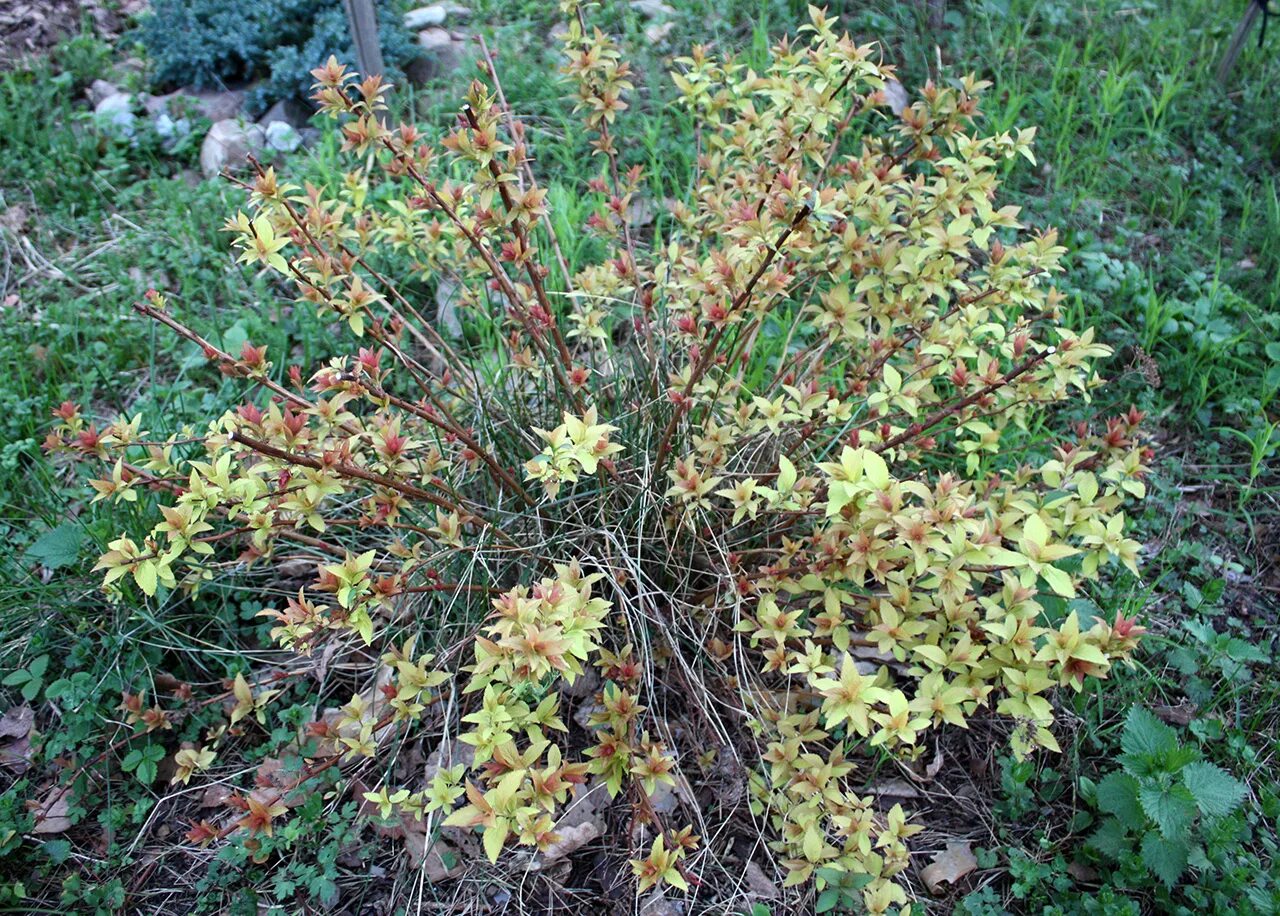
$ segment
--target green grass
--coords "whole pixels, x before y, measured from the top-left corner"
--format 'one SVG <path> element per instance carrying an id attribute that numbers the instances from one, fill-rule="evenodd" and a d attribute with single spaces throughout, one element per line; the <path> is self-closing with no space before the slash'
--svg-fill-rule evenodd
<path id="1" fill-rule="evenodd" d="M 1275 912 L 1280 906 L 1274 825 L 1280 810 L 1275 760 L 1280 749 L 1280 686 L 1273 641 L 1280 610 L 1277 396 L 1280 384 L 1280 130 L 1271 96 L 1280 76 L 1273 36 L 1261 50 L 1251 41 L 1225 89 L 1213 75 L 1239 10 L 1213 3 L 977 1 L 951 4 L 944 33 L 930 32 L 920 4 L 833 3 L 859 41 L 880 40 L 907 88 L 971 71 L 993 81 L 985 114 L 1000 129 L 1037 124 L 1039 167 L 1014 170 L 1005 191 L 1031 224 L 1059 226 L 1072 257 L 1060 284 L 1073 325 L 1094 325 L 1115 351 L 1100 408 L 1136 404 L 1150 414 L 1159 452 L 1137 535 L 1148 545 L 1141 582 L 1123 573 L 1090 599 L 1106 617 L 1139 615 L 1151 630 L 1136 665 L 1106 687 L 1062 698 L 1079 722 L 1063 758 L 1033 766 L 991 760 L 983 803 L 993 826 L 979 854 L 981 868 L 944 904 L 968 912 L 1124 912 L 1127 905 L 1163 912 Z M 277 289 L 234 263 L 218 230 L 240 195 L 222 183 L 191 181 L 194 149 L 170 156 L 145 139 L 136 148 L 97 136 L 77 98 L 111 53 L 83 37 L 32 69 L 0 75 L 0 189 L 4 206 L 5 302 L 0 321 L 0 534 L 8 547 L 0 564 L 0 670 L 26 669 L 47 654 L 38 701 L 58 707 L 43 754 L 83 765 L 119 738 L 119 693 L 174 678 L 208 686 L 239 669 L 263 645 L 259 595 L 217 586 L 193 603 L 107 608 L 96 595 L 92 561 L 118 531 L 142 529 L 146 508 L 91 506 L 82 481 L 45 461 L 39 449 L 52 407 L 71 398 L 99 415 L 142 413 L 146 427 L 162 433 L 205 421 L 233 404 L 238 388 L 212 374 L 191 346 L 174 341 L 131 311 L 150 285 L 169 292 L 174 309 L 200 332 L 269 345 L 277 366 L 311 366 L 329 356 L 325 328 L 285 307 Z M 1099 819 L 1087 787 L 1115 768 L 1122 722 L 1133 704 L 1187 711 L 1179 736 L 1250 786 L 1241 822 L 1206 846 L 1207 865 L 1171 890 L 1137 867 L 1110 864 L 1086 845 Z M 638 68 L 634 105 L 644 113 L 623 137 L 624 163 L 644 166 L 654 201 L 681 193 L 695 165 L 687 116 L 670 109 L 665 67 L 695 39 L 759 63 L 770 37 L 804 20 L 804 4 L 777 0 L 673 1 L 675 28 L 657 45 L 643 36 L 646 22 L 625 3 L 609 3 L 599 17 L 623 36 Z M 145 827 L 158 794 L 138 781 L 94 781 L 79 804 L 108 839 L 73 872 L 63 868 L 68 850 L 30 833 L 20 801 L 44 793 L 50 772 L 37 766 L 0 795 L 0 906 L 31 912 L 14 894 L 19 881 L 43 903 L 89 911 L 118 904 L 138 859 L 131 837 Z M 472 21 L 486 23 L 508 99 L 530 121 L 535 154 L 565 228 L 582 223 L 581 136 L 549 71 L 557 59 L 544 38 L 554 21 L 554 4 L 482 0 Z M 294 885 L 322 902 L 341 873 L 344 901 L 368 884 L 336 863 L 337 829 L 318 808 L 280 851 L 289 865 L 228 880 L 220 905 L 252 911 L 255 899 L 285 900 Z M 444 133 L 468 72 L 408 99 L 430 130 Z M 333 140 L 289 166 L 315 181 L 332 174 Z M 592 259 L 592 242 L 584 239 L 565 252 L 574 266 Z M 239 864 L 219 859 L 204 886 L 209 892 Z M 288 698 L 303 715 L 313 696 L 301 686 Z M 19 701 L 17 683 L 0 692 L 0 712 Z M 160 906 L 143 892 L 130 907 Z M 108 755 L 122 761 L 139 740 Z"/>

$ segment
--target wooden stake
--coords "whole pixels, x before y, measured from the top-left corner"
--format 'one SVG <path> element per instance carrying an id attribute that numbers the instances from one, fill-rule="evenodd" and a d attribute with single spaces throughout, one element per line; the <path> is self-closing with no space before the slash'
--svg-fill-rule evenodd
<path id="1" fill-rule="evenodd" d="M 1219 66 L 1216 77 L 1218 82 L 1225 86 L 1228 77 L 1242 51 L 1245 42 L 1254 23 L 1263 11 L 1263 4 L 1268 0 L 1248 0 L 1246 9 L 1232 37 L 1225 55 Z"/>
<path id="2" fill-rule="evenodd" d="M 384 67 L 379 38 L 374 0 L 343 0 L 357 54 L 357 63 L 363 77 L 382 74 Z"/>

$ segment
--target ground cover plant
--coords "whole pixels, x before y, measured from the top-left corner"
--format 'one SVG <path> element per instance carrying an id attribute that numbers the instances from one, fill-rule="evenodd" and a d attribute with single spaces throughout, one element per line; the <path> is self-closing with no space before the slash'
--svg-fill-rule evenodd
<path id="1" fill-rule="evenodd" d="M 1015 156 L 995 167 L 1003 186 L 996 203 L 1026 203 L 1021 223 L 1066 226 L 1065 271 L 1050 284 L 1064 294 L 1061 319 L 1069 328 L 1099 324 L 1101 339 L 1119 352 L 1097 356 L 1103 374 L 1113 381 L 1041 413 L 1024 435 L 1015 426 L 1002 430 L 1006 446 L 999 455 L 979 455 L 976 472 L 958 469 L 962 478 L 1042 459 L 1057 442 L 1043 431 L 1072 432 L 1075 423 L 1108 413 L 1126 414 L 1131 399 L 1147 413 L 1143 428 L 1156 437 L 1145 499 L 1125 508 L 1132 537 L 1147 544 L 1140 577 L 1113 563 L 1076 595 L 1053 597 L 1047 578 L 1036 584 L 1044 611 L 1035 624 L 1058 628 L 1072 616 L 1088 623 L 1138 617 L 1149 632 L 1132 656 L 1139 662 L 1110 670 L 1106 685 L 1090 677 L 1077 694 L 1070 687 L 1049 694 L 1062 753 L 1017 758 L 1006 751 L 1015 722 L 976 711 L 967 730 L 943 724 L 921 729 L 915 743 L 923 749 L 920 760 L 879 750 L 869 757 L 851 717 L 824 739 L 809 734 L 788 741 L 818 743 L 824 753 L 843 741 L 857 770 L 829 777 L 865 800 L 872 830 L 925 828 L 905 841 L 913 856 L 905 871 L 869 886 L 859 869 L 816 867 L 808 882 L 782 891 L 787 868 L 767 872 L 772 891 L 741 882 L 742 863 L 784 861 L 785 850 L 762 850 L 788 833 L 768 797 L 782 787 L 753 785 L 746 764 L 776 744 L 785 770 L 788 740 L 768 741 L 768 729 L 782 728 L 785 715 L 811 703 L 821 718 L 828 684 L 792 700 L 780 716 L 768 715 L 769 694 L 783 681 L 837 681 L 846 673 L 835 633 L 814 640 L 837 671 L 760 672 L 772 639 L 749 645 L 758 628 L 722 635 L 710 599 L 696 609 L 666 610 L 665 595 L 717 577 L 725 568 L 689 562 L 672 573 L 658 558 L 692 557 L 707 534 L 658 521 L 671 481 L 651 485 L 657 495 L 648 502 L 620 500 L 640 518 L 617 523 L 637 526 L 642 562 L 619 578 L 617 557 L 595 547 L 605 526 L 580 509 L 633 492 L 614 480 L 645 478 L 632 460 L 657 450 L 671 409 L 640 393 L 680 386 L 619 369 L 615 358 L 644 362 L 643 322 L 632 338 L 623 301 L 593 318 L 577 300 L 554 295 L 587 267 L 624 257 L 628 239 L 621 232 L 621 216 L 631 229 L 640 273 L 690 230 L 663 200 L 717 173 L 672 140 L 674 122 L 691 130 L 693 115 L 664 109 L 681 91 L 666 81 L 657 55 L 646 55 L 645 25 L 634 13 L 589 15 L 622 40 L 622 51 L 639 66 L 623 99 L 630 106 L 611 126 L 621 180 L 637 164 L 644 171 L 630 192 L 632 206 L 610 207 L 612 174 L 602 160 L 585 171 L 574 163 L 590 162 L 589 139 L 597 133 L 564 133 L 572 105 L 560 107 L 567 85 L 539 76 L 536 66 L 513 65 L 512 57 L 553 66 L 562 61 L 529 38 L 525 15 L 550 27 L 549 13 L 515 4 L 497 10 L 476 7 L 502 23 L 490 36 L 508 106 L 498 102 L 496 135 L 506 143 L 514 137 L 505 109 L 533 113 L 523 130 L 534 176 L 547 191 L 547 219 L 529 217 L 529 236 L 548 269 L 545 288 L 572 355 L 601 352 L 571 363 L 591 370 L 585 385 L 566 387 L 546 370 L 533 389 L 502 386 L 499 360 L 474 360 L 481 353 L 501 351 L 502 323 L 482 308 L 505 298 L 484 284 L 496 278 L 482 270 L 476 283 L 456 247 L 426 261 L 405 251 L 369 251 L 366 260 L 422 311 L 459 294 L 440 293 L 440 264 L 454 264 L 461 289 L 480 292 L 459 307 L 460 334 L 447 333 L 445 360 L 458 359 L 488 383 L 489 398 L 447 400 L 466 417 L 483 410 L 483 419 L 473 425 L 494 454 L 529 452 L 504 469 L 538 502 L 537 524 L 546 528 L 570 519 L 573 531 L 557 540 L 538 532 L 551 566 L 537 570 L 538 560 L 515 560 L 474 528 L 462 528 L 463 540 L 477 539 L 476 561 L 461 572 L 434 559 L 429 591 L 414 592 L 413 615 L 433 621 L 426 626 L 374 610 L 370 622 L 379 646 L 365 650 L 359 614 L 348 631 L 337 593 L 320 592 L 343 648 L 302 657 L 273 649 L 270 631 L 290 622 L 257 616 L 266 607 L 290 613 L 289 598 L 313 586 L 315 545 L 281 547 L 277 534 L 270 560 L 230 549 L 230 536 L 214 542 L 214 573 L 192 596 L 161 586 L 150 600 L 124 575 L 124 600 L 104 606 L 88 573 L 93 558 L 122 533 L 142 545 L 158 517 L 157 501 L 170 505 L 176 494 L 157 493 L 133 480 L 137 501 L 101 499 L 67 522 L 59 507 L 78 500 L 79 483 L 33 457 L 36 445 L 52 426 L 80 420 L 11 415 L 16 428 L 27 430 L 9 450 L 5 521 L 23 551 L 45 528 L 52 530 L 29 552 L 17 554 L 11 621 L 44 620 L 33 640 L 26 625 L 4 635 L 14 661 L 7 691 L 17 711 L 29 693 L 39 723 L 30 737 L 34 766 L 4 794 L 6 888 L 16 907 L 62 896 L 64 906 L 186 911 L 180 888 L 199 885 L 211 908 L 357 907 L 377 899 L 503 909 L 631 904 L 639 882 L 665 875 L 695 880 L 689 893 L 666 891 L 667 901 L 686 900 L 733 912 L 791 912 L 797 907 L 860 908 L 868 891 L 892 894 L 890 882 L 906 886 L 919 906 L 964 912 L 1268 911 L 1274 906 L 1273 665 L 1265 625 L 1275 605 L 1269 604 L 1264 552 L 1273 520 L 1270 468 L 1263 431 L 1273 385 L 1265 355 L 1272 292 L 1265 272 L 1249 265 L 1265 261 L 1267 181 L 1250 174 L 1254 158 L 1267 155 L 1266 123 L 1242 119 L 1257 91 L 1257 70 L 1246 69 L 1239 103 L 1208 114 L 1191 105 L 1211 64 L 1200 65 L 1231 23 L 1214 22 L 1202 9 L 1164 18 L 1148 10 L 1107 19 L 1108 6 L 1082 12 L 1051 6 L 1005 19 L 997 10 L 963 6 L 953 11 L 954 38 L 943 37 L 943 56 L 954 55 L 954 66 L 935 75 L 948 93 L 967 68 L 995 78 L 996 87 L 978 95 L 981 136 L 1039 123 L 1034 166 Z M 188 266 L 175 263 L 171 247 L 127 235 L 128 260 L 117 266 L 71 254 L 120 286 L 101 301 L 116 310 L 125 333 L 115 349 L 97 349 L 140 379 L 160 381 L 162 397 L 152 399 L 149 384 L 137 385 L 140 397 L 78 370 L 74 347 L 53 346 L 55 361 L 30 364 L 23 393 L 43 414 L 68 399 L 81 403 L 83 421 L 105 427 L 117 413 L 116 398 L 127 419 L 141 413 L 155 441 L 197 439 L 207 418 L 244 405 L 246 364 L 220 373 L 201 347 L 153 330 L 130 309 L 148 285 L 157 286 L 167 297 L 168 314 L 239 365 L 246 344 L 266 347 L 267 378 L 293 393 L 290 364 L 314 368 L 344 350 L 322 326 L 335 327 L 333 312 L 317 318 L 309 304 L 290 305 L 288 280 L 250 263 L 231 272 L 214 228 L 223 214 L 257 214 L 233 189 L 165 179 L 166 167 L 137 150 L 107 144 L 90 160 L 72 137 L 52 131 L 28 133 L 37 143 L 56 142 L 84 176 L 83 192 L 42 183 L 36 250 L 57 252 L 42 241 L 58 237 L 58 226 L 46 228 L 51 213 L 66 231 L 90 232 L 114 208 L 93 192 L 107 179 L 131 187 L 146 210 L 120 213 L 133 223 L 153 226 L 166 201 L 202 195 L 204 223 L 182 224 L 200 270 L 211 271 L 201 284 L 163 279 L 162 269 L 185 279 Z M 483 861 L 499 819 L 468 841 L 466 825 L 449 826 L 434 858 L 424 850 L 445 809 L 475 801 L 449 796 L 470 782 L 479 790 L 499 788 L 489 778 L 511 766 L 522 767 L 531 744 L 544 740 L 516 734 L 519 761 L 504 751 L 478 766 L 458 731 L 480 733 L 486 722 L 460 722 L 471 711 L 484 712 L 484 690 L 465 693 L 471 674 L 457 667 L 477 662 L 470 635 L 477 630 L 501 647 L 512 636 L 501 620 L 481 620 L 495 596 L 456 587 L 560 579 L 581 595 L 579 576 L 611 572 L 590 584 L 591 598 L 609 602 L 608 612 L 583 599 L 573 617 L 601 622 L 586 644 L 618 651 L 619 632 L 653 640 L 632 645 L 632 658 L 653 659 L 653 671 L 676 671 L 674 678 L 629 670 L 623 658 L 583 664 L 584 675 L 549 675 L 535 688 L 519 673 L 520 701 L 539 719 L 538 703 L 558 694 L 566 733 L 546 724 L 543 752 L 559 754 L 561 774 L 573 777 L 588 751 L 603 745 L 615 725 L 607 721 L 609 688 L 594 679 L 607 673 L 626 699 L 650 707 L 634 715 L 651 729 L 633 739 L 645 749 L 646 774 L 618 775 L 631 784 L 609 810 L 608 833 L 626 838 L 619 845 L 595 837 L 536 874 L 541 897 L 510 877 L 533 860 L 509 837 L 497 867 L 475 866 L 452 881 L 439 880 L 462 860 Z M 369 230 L 348 214 L 362 246 L 366 236 L 397 230 L 391 198 L 414 184 L 412 176 L 376 176 L 345 191 L 341 175 L 352 167 L 351 154 L 336 156 L 336 136 L 314 158 L 281 167 L 276 182 L 320 187 L 322 200 L 344 195 L 346 204 L 384 216 Z M 445 681 L 428 686 L 413 731 L 374 729 L 375 763 L 327 755 L 331 738 L 306 726 L 369 714 L 351 707 L 353 697 L 377 711 L 393 699 L 374 690 L 389 676 Z M 719 45 L 743 49 L 740 61 L 765 74 L 769 41 L 761 36 L 794 33 L 805 12 L 784 5 L 753 7 L 754 29 L 707 25 L 693 4 L 674 10 L 670 36 L 673 57 L 687 54 L 688 42 L 711 34 Z M 769 504 L 784 470 L 779 443 L 798 420 L 781 419 L 778 437 L 765 425 L 754 435 L 768 444 L 748 456 L 726 458 L 728 480 L 716 483 L 706 498 L 723 511 L 732 532 L 736 472 L 756 478 L 763 523 L 788 511 Z M 1116 50 L 1134 47 L 1135 35 L 1176 35 L 1195 52 L 1171 81 L 1181 87 L 1161 109 L 1165 113 L 1150 125 L 1139 114 L 1148 102 L 1142 84 L 1159 85 L 1166 61 Z M 390 347 L 412 355 L 420 346 L 407 322 L 398 343 L 390 324 L 375 328 L 372 314 L 353 350 L 391 334 L 374 383 L 412 403 L 421 392 Z M 855 10 L 850 18 L 858 38 L 889 38 L 888 57 L 919 44 L 922 24 L 901 8 Z M 815 318 L 784 309 L 780 320 L 762 324 L 750 352 L 773 365 L 810 354 L 802 330 Z M 885 667 L 888 679 L 867 686 L 909 697 L 924 684 L 908 663 L 878 657 L 856 626 L 846 647 L 859 677 Z M 326 531 L 304 528 L 301 536 L 349 546 L 357 561 L 367 548 L 388 552 L 378 526 L 343 525 L 347 505 L 337 514 L 321 504 Z M 598 462 L 594 477 L 554 440 L 585 436 L 554 404 L 590 425 L 614 425 L 608 443 L 625 449 Z M 469 74 L 460 74 L 449 91 L 422 102 L 425 134 L 434 142 L 455 133 Z M 1090 118 L 1060 117 L 1058 105 L 1100 105 L 1090 79 L 1097 67 L 1129 75 L 1114 96 L 1109 133 Z M 520 517 L 515 493 L 500 490 L 482 462 L 449 497 L 466 510 L 484 492 L 507 520 Z M 1175 727 L 1176 739 L 1149 730 L 1163 757 L 1138 775 L 1128 726 L 1144 707 Z M 1220 768 L 1217 788 L 1241 784 L 1245 790 L 1238 809 L 1213 811 L 1199 806 L 1185 769 Z M 1123 775 L 1167 794 L 1170 812 L 1196 808 L 1185 821 L 1162 826 L 1162 809 L 1133 811 L 1114 790 Z M 1171 196 L 1147 189 L 1166 161 L 1187 163 L 1195 191 L 1181 214 L 1160 209 Z M 1187 869 L 1168 882 L 1144 859 L 1142 845 L 1154 830 L 1157 839 L 1189 847 Z M 35 274 L 49 317 L 83 312 L 66 280 Z M 247 825 L 204 849 L 178 840 L 203 818 L 219 829 L 248 818 L 258 835 L 247 838 Z M 840 156 L 856 152 L 862 139 L 895 123 L 886 106 L 866 113 L 879 127 L 868 132 L 852 118 Z M 461 187 L 473 179 L 475 165 L 439 152 L 431 165 Z M 514 670 L 506 646 L 477 684 L 509 688 Z M 511 604 L 552 628 L 567 626 L 563 606 Z M 8 338 L 20 346 L 49 347 L 48 318 Z M 713 825 L 732 808 L 759 808 L 757 819 L 718 831 Z M 590 422 L 572 396 L 591 404 L 630 404 L 616 417 L 602 411 Z M 910 88 L 926 82 L 908 50 L 898 74 Z M 873 716 L 894 712 L 877 692 L 868 711 L 868 733 L 886 730 Z M 1096 40 L 1078 41 L 1082 14 L 1107 24 Z M 542 496 L 547 474 L 577 474 L 552 498 Z M 941 854 L 957 837 L 969 841 L 974 863 Z M 827 477 L 815 458 L 795 462 L 799 485 L 805 477 Z M 921 461 L 919 474 L 937 474 L 946 451 L 935 448 Z M 27 145 L 13 166 L 40 174 L 37 151 Z M 776 353 L 760 342 L 777 341 L 779 326 L 800 328 Z M 355 403 L 359 421 L 398 407 Z M 259 803 L 261 811 L 238 812 L 229 789 Z M 802 379 L 806 373 L 839 372 L 800 360 L 791 368 Z M 270 303 L 279 323 L 264 322 L 249 303 Z M 743 734 L 747 711 L 765 722 L 760 735 Z M 305 775 L 326 791 L 285 791 Z M 5 77 L 15 98 L 39 83 Z M 699 850 L 685 851 L 683 827 L 703 837 Z M 692 661 L 689 670 L 672 668 L 673 644 Z M 193 456 L 195 441 L 175 444 L 176 463 Z M 673 344 L 660 357 L 678 371 L 681 349 Z M 442 364 L 426 357 L 413 369 L 426 377 Z M 791 526 L 828 525 L 825 516 L 801 516 Z M 706 721 L 688 697 L 712 697 Z M 341 726 L 337 738 L 361 739 L 353 720 Z M 741 538 L 751 536 L 750 506 L 737 523 Z M 67 87 L 49 86 L 55 105 L 66 106 Z M 466 449 L 442 434 L 441 456 Z M 433 510 L 418 526 L 446 532 Z M 378 280 L 357 264 L 351 270 L 381 292 Z M 521 465 L 549 446 L 545 467 Z M 606 341 L 584 346 L 598 327 L 611 330 Z M 125 278 L 123 264 L 142 264 L 143 276 Z M 689 408 L 695 420 L 714 407 L 706 401 Z M 22 525 L 30 506 L 48 521 Z M 414 449 L 412 413 L 400 424 Z M 700 760 L 710 744 L 735 748 Z M 800 239 L 824 226 L 820 210 Z M 512 230 L 510 224 L 485 226 L 485 236 Z M 707 430 L 677 423 L 677 437 Z M 417 513 L 410 495 L 398 507 L 406 515 Z M 414 807 L 440 805 L 418 822 Z M 762 383 L 744 370 L 743 390 Z M 423 629 L 407 656 L 403 640 Z M 502 529 L 511 537 L 522 536 L 519 522 Z M 191 289 L 202 289 L 202 303 L 187 302 Z M 605 773 L 587 773 L 588 785 L 602 783 Z M 300 244 L 295 238 L 282 251 L 294 257 Z M 364 455 L 382 446 L 364 437 Z M 1180 432 L 1186 424 L 1199 424 L 1197 436 Z M 354 352 L 351 366 L 370 382 Z M 273 231 L 289 223 L 276 210 Z M 818 607 L 797 619 L 807 628 Z M 750 585 L 779 578 L 775 574 L 749 579 Z M 436 660 L 422 663 L 423 654 L 436 646 Z M 661 828 L 664 844 L 655 851 L 652 840 Z M 271 812 L 277 794 L 287 812 Z M 550 245 L 547 224 L 556 231 L 558 246 Z M 1059 561 L 1074 578 L 1074 559 Z M 1012 245 L 1008 228 L 993 235 Z M 675 788 L 665 785 L 666 757 Z M 895 804 L 910 815 L 898 825 Z M 1003 106 L 1020 106 L 1015 122 Z M 500 431 L 515 425 L 522 432 L 503 436 Z M 1167 179 L 1175 189 L 1181 180 L 1172 171 Z M 403 534 L 410 547 L 421 532 Z"/>

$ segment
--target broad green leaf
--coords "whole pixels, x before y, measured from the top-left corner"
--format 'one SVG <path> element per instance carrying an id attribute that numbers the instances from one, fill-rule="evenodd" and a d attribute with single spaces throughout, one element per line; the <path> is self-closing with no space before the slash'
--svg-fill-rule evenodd
<path id="1" fill-rule="evenodd" d="M 789 493 L 794 486 L 797 480 L 797 471 L 793 463 L 785 456 L 779 456 L 779 463 L 780 468 L 777 480 L 777 488 L 780 493 L 784 494 Z"/>
<path id="2" fill-rule="evenodd" d="M 248 339 L 247 330 L 241 322 L 237 321 L 222 335 L 222 350 L 234 356 L 238 356 Z"/>
<path id="3" fill-rule="evenodd" d="M 1143 823 L 1143 812 L 1138 799 L 1139 785 L 1137 780 L 1127 774 L 1118 771 L 1110 774 L 1099 782 L 1096 791 L 1096 800 L 1098 808 L 1104 812 L 1115 815 L 1125 824 L 1137 826 Z"/>
<path id="4" fill-rule="evenodd" d="M 1086 843 L 1114 861 L 1119 861 L 1131 852 L 1131 843 L 1124 825 L 1115 818 L 1106 818 Z"/>
<path id="5" fill-rule="evenodd" d="M 66 840 L 57 839 L 45 841 L 42 845 L 43 851 L 47 854 L 54 865 L 61 865 L 68 859 L 71 851 L 70 843 Z"/>
<path id="6" fill-rule="evenodd" d="M 1152 781 L 1145 784 L 1139 789 L 1139 800 L 1145 813 L 1157 826 L 1165 837 L 1178 838 L 1186 835 L 1197 813 L 1197 808 L 1194 798 L 1184 785 L 1176 784 L 1167 788 L 1163 788 Z"/>
<path id="7" fill-rule="evenodd" d="M 1238 808 L 1246 792 L 1245 785 L 1217 766 L 1206 762 L 1194 762 L 1184 767 L 1181 772 L 1183 782 L 1192 795 L 1200 811 L 1207 817 L 1220 817 L 1228 815 Z"/>
<path id="8" fill-rule="evenodd" d="M 888 488 L 890 477 L 887 465 L 883 458 L 878 454 L 868 450 L 863 457 L 863 471 L 866 478 L 878 491 Z"/>
<path id="9" fill-rule="evenodd" d="M 1027 541 L 1042 547 L 1048 543 L 1049 531 L 1042 519 L 1037 515 L 1029 515 L 1024 522 L 1023 534 Z"/>
<path id="10" fill-rule="evenodd" d="M 157 573 L 155 564 L 149 561 L 145 561 L 138 564 L 134 571 L 134 578 L 140 589 L 148 596 L 154 596 L 157 585 Z"/>
<path id="11" fill-rule="evenodd" d="M 83 533 L 79 527 L 69 524 L 63 524 L 46 532 L 27 548 L 27 556 L 39 561 L 43 566 L 51 570 L 69 566 L 76 562 L 83 542 Z"/>
<path id="12" fill-rule="evenodd" d="M 1174 751 L 1178 745 L 1177 734 L 1171 727 L 1160 721 L 1150 711 L 1135 705 L 1128 714 L 1122 736 L 1121 742 L 1123 753 L 1139 757 L 1154 757 Z"/>
<path id="13" fill-rule="evenodd" d="M 509 833 L 509 827 L 505 819 L 499 819 L 496 823 L 483 831 L 483 845 L 490 862 L 496 862 Z"/>
<path id="14" fill-rule="evenodd" d="M 1141 846 L 1141 858 L 1151 873 L 1158 877 L 1167 887 L 1172 888 L 1186 868 L 1190 849 L 1189 844 L 1184 840 L 1172 840 L 1161 835 L 1156 831 L 1150 831 L 1144 836 Z"/>
<path id="15" fill-rule="evenodd" d="M 1053 566 L 1046 565 L 1041 567 L 1040 574 L 1055 594 L 1068 598 L 1075 598 L 1075 588 L 1071 577 L 1068 573 Z"/>

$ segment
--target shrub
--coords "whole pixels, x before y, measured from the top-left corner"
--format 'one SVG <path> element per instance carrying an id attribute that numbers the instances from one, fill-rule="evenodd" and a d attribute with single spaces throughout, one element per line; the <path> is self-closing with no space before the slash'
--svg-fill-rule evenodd
<path id="1" fill-rule="evenodd" d="M 608 251 L 595 263 L 569 264 L 533 169 L 529 135 L 491 85 L 472 84 L 455 131 L 433 150 L 414 126 L 383 124 L 380 79 L 359 81 L 334 59 L 315 71 L 317 102 L 340 124 L 352 168 L 332 187 L 298 187 L 263 169 L 250 187 L 251 212 L 227 221 L 242 260 L 294 282 L 299 300 L 357 339 L 309 376 L 249 342 L 233 354 L 192 332 L 154 291 L 138 309 L 196 344 L 219 370 L 249 383 L 245 403 L 213 421 L 202 438 L 151 442 L 136 419 L 97 427 L 67 403 L 48 447 L 106 463 L 97 498 L 130 501 L 147 489 L 164 495 L 163 519 L 141 543 L 122 535 L 100 561 L 108 594 L 192 592 L 227 569 L 296 570 L 298 552 L 315 559 L 315 576 L 270 616 L 274 640 L 294 653 L 378 659 L 342 708 L 308 726 L 303 781 L 386 757 L 393 745 L 415 740 L 441 761 L 428 780 L 363 792 L 381 827 L 422 843 L 442 826 L 479 831 L 491 860 L 513 845 L 564 855 L 558 819 L 587 782 L 629 805 L 636 887 L 690 888 L 721 861 L 726 824 L 763 825 L 788 885 L 832 886 L 877 914 L 902 905 L 911 823 L 900 805 L 881 812 L 864 789 L 877 760 L 919 761 L 943 728 L 999 719 L 1016 754 L 1055 749 L 1053 691 L 1092 685 L 1135 646 L 1141 627 L 1089 619 L 1078 590 L 1115 558 L 1134 569 L 1139 545 L 1124 536 L 1126 502 L 1142 496 L 1148 453 L 1135 412 L 1049 434 L 1058 407 L 1101 384 L 1089 366 L 1109 349 L 1061 324 L 1052 277 L 1063 253 L 1052 231 L 1027 233 L 1014 206 L 996 204 L 1000 170 L 1031 153 L 1033 130 L 985 136 L 978 126 L 981 80 L 924 86 L 920 99 L 893 117 L 883 90 L 892 73 L 815 11 L 804 41 L 780 42 L 763 74 L 695 47 L 673 76 L 697 127 L 697 174 L 651 233 L 631 220 L 645 175 L 619 167 L 618 127 L 631 83 L 617 47 L 568 0 L 567 71 L 593 145 L 587 227 Z M 467 335 L 445 338 L 407 291 L 406 260 L 415 274 L 460 288 Z M 221 822 L 195 825 L 193 841 L 264 837 L 287 812 L 284 790 Z M 270 715 L 269 679 L 236 682 L 233 723 Z M 691 825 L 718 838 L 703 848 Z"/>
<path id="2" fill-rule="evenodd" d="M 332 54 L 350 58 L 354 54 L 348 24 L 341 4 L 335 0 L 265 0 L 251 4 L 229 4 L 216 0 L 158 0 L 139 28 L 139 37 L 153 66 L 153 81 L 162 88 L 189 85 L 199 88 L 214 88 L 243 81 L 260 80 L 249 103 L 258 111 L 281 99 L 305 96 L 310 83 L 309 70 Z M 394 17 L 384 14 L 378 29 L 388 76 L 394 79 L 414 53 L 413 43 Z"/>

